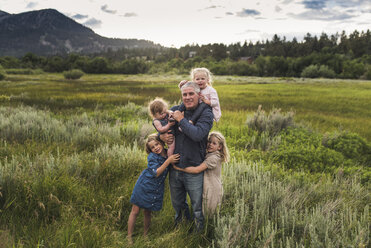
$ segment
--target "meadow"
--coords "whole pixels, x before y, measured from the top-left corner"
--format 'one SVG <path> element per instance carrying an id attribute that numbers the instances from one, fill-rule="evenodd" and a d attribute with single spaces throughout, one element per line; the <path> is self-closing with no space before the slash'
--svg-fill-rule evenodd
<path id="1" fill-rule="evenodd" d="M 224 203 L 218 214 L 209 219 L 202 234 L 191 233 L 191 224 L 186 223 L 173 229 L 173 212 L 168 189 L 165 193 L 164 206 L 160 212 L 154 213 L 152 227 L 148 238 L 141 237 L 143 217 L 137 221 L 133 247 L 368 247 L 370 240 L 371 112 L 371 81 L 345 80 L 216 76 L 213 84 L 219 95 L 223 115 L 220 122 L 214 125 L 213 130 L 219 130 L 226 136 L 233 160 L 223 166 Z M 180 94 L 177 83 L 188 75 L 84 75 L 80 80 L 64 80 L 62 73 L 32 75 L 7 75 L 0 85 L 0 247 L 126 247 L 127 219 L 131 209 L 129 199 L 137 178 L 146 165 L 146 155 L 143 149 L 143 142 L 146 136 L 154 131 L 145 105 L 156 96 L 162 97 L 172 104 L 180 103 Z"/>

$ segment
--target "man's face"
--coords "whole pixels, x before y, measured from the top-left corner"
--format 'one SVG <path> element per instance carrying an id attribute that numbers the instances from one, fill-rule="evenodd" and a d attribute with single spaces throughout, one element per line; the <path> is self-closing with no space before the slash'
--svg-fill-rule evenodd
<path id="1" fill-rule="evenodd" d="M 194 88 L 192 87 L 187 87 L 182 89 L 182 99 L 185 106 L 187 110 L 191 110 L 196 108 L 198 105 L 199 99 L 199 95 L 196 93 Z"/>

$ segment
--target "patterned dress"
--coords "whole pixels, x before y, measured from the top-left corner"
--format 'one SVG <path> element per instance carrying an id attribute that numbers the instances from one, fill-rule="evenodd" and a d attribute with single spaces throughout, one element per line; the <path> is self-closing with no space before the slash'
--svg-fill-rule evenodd
<path id="1" fill-rule="evenodd" d="M 147 158 L 148 162 L 148 167 L 142 172 L 137 181 L 134 187 L 133 192 L 131 196 L 130 202 L 142 208 L 147 209 L 153 211 L 158 211 L 162 209 L 164 191 L 164 187 L 166 176 L 168 172 L 168 168 L 166 168 L 162 174 L 156 177 L 156 172 L 159 167 L 165 162 L 167 158 L 155 153 L 150 153 Z"/>

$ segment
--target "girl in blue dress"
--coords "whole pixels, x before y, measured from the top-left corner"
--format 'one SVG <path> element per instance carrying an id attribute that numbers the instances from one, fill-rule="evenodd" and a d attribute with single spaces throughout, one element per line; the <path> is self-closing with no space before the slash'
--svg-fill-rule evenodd
<path id="1" fill-rule="evenodd" d="M 132 204 L 132 209 L 128 221 L 128 242 L 132 244 L 132 232 L 133 234 L 136 219 L 141 209 L 144 209 L 144 236 L 146 236 L 148 232 L 151 220 L 151 211 L 157 211 L 161 210 L 163 201 L 165 179 L 168 172 L 168 167 L 170 164 L 178 162 L 180 154 L 173 154 L 167 158 L 166 154 L 166 150 L 164 147 L 164 143 L 159 139 L 157 134 L 152 134 L 148 136 L 145 147 L 148 154 L 147 163 L 148 161 L 148 167 L 140 175 L 134 187 L 130 201 Z"/>

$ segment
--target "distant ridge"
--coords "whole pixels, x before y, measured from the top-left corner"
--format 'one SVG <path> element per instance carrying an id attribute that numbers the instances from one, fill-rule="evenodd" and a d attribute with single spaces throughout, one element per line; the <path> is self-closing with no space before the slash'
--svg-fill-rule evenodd
<path id="1" fill-rule="evenodd" d="M 10 14 L 0 10 L 0 56 L 23 56 L 26 52 L 31 52 L 38 55 L 46 55 L 74 53 L 79 53 L 83 54 L 103 52 L 109 49 L 116 50 L 120 48 L 133 48 L 162 47 L 150 41 L 134 39 L 117 39 L 102 37 L 89 28 L 77 22 L 54 9 L 42 9 L 44 10 L 33 11 L 16 14 Z"/>

